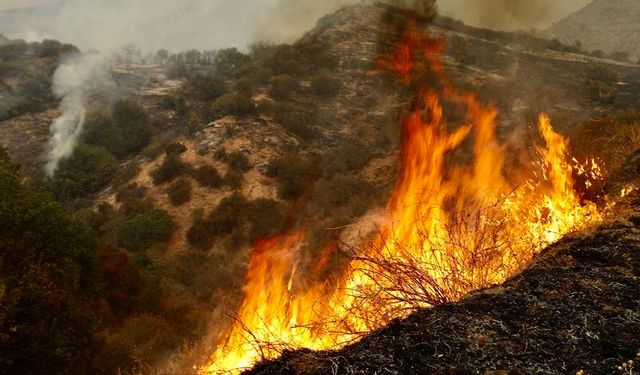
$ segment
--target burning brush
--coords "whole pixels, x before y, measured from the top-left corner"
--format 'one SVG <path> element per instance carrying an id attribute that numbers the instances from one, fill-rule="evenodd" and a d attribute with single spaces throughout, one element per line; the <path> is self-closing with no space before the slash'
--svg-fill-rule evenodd
<path id="1" fill-rule="evenodd" d="M 296 276 L 300 249 L 306 240 L 304 232 L 296 231 L 259 242 L 254 248 L 244 291 L 245 297 L 234 322 L 218 345 L 203 373 L 235 372 L 249 367 L 261 360 L 277 357 L 283 350 L 304 348 L 318 350 L 341 347 L 386 324 L 392 319 L 404 317 L 416 309 L 461 299 L 468 292 L 501 282 L 523 269 L 537 253 L 566 234 L 600 222 L 602 218 L 596 204 L 584 201 L 576 189 L 575 174 L 589 182 L 602 176 L 584 172 L 598 169 L 575 163 L 568 154 L 568 141 L 553 130 L 548 115 L 540 115 L 538 129 L 545 144 L 537 147 L 537 160 L 513 175 L 522 176 L 515 181 L 505 175 L 505 148 L 496 137 L 496 108 L 482 104 L 473 94 L 458 92 L 445 78 L 440 59 L 442 42 L 431 38 L 412 22 L 408 22 L 402 38 L 390 55 L 380 59 L 379 66 L 391 72 L 404 84 L 417 89 L 413 107 L 402 121 L 402 148 L 399 178 L 386 208 L 385 219 L 374 239 L 358 246 L 340 249 L 348 256 L 349 264 L 341 273 L 321 282 L 306 283 Z M 467 140 L 472 140 L 473 160 L 472 165 L 452 163 L 448 156 L 460 149 Z M 453 103 L 467 112 L 462 123 L 450 127 L 442 101 Z M 422 87 L 428 76 L 438 77 L 438 88 Z"/>

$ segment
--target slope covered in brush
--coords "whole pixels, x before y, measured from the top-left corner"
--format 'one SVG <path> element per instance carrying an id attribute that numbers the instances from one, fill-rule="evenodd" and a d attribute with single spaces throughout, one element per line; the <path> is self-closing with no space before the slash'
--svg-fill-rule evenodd
<path id="1" fill-rule="evenodd" d="M 572 43 L 579 41 L 582 47 L 592 51 L 597 50 L 609 53 L 615 53 L 620 57 L 632 58 L 635 63 L 640 56 L 640 26 L 638 22 L 640 15 L 640 2 L 633 0 L 595 0 L 579 11 L 562 20 L 544 31 L 544 35 L 553 38 L 557 38 L 565 42 Z"/>
<path id="2" fill-rule="evenodd" d="M 418 311 L 406 319 L 394 322 L 357 343 L 338 351 L 316 352 L 307 351 L 285 352 L 281 359 L 260 364 L 246 374 L 255 375 L 280 374 L 298 375 L 361 374 L 385 373 L 390 374 L 533 374 L 574 374 L 581 370 L 588 374 L 612 374 L 624 362 L 635 357 L 640 345 L 640 216 L 609 224 L 594 231 L 564 239 L 538 256 L 526 271 L 502 285 L 473 293 L 459 303 L 442 305 L 430 310 Z"/>

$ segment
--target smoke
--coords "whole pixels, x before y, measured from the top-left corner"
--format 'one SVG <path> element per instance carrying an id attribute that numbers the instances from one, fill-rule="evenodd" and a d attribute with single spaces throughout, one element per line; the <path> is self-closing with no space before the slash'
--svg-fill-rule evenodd
<path id="1" fill-rule="evenodd" d="M 4 17 L 0 13 L 0 32 L 13 37 L 22 37 L 28 35 L 39 35 L 77 45 L 83 49 L 97 49 L 105 52 L 115 50 L 126 44 L 134 44 L 147 52 L 162 48 L 177 52 L 193 48 L 204 49 L 245 46 L 253 40 L 259 28 L 271 14 L 271 8 L 277 5 L 279 0 L 83 0 L 61 0 L 44 6 L 7 12 Z M 25 7 L 28 2 L 33 0 L 24 0 Z"/>
<path id="2" fill-rule="evenodd" d="M 537 0 L 533 1 L 529 0 L 440 0 L 438 5 L 441 14 L 457 18 L 470 25 L 487 28 L 513 31 L 518 30 L 541 29 L 546 27 L 587 5 L 592 0 Z"/>
<path id="3" fill-rule="evenodd" d="M 10 36 L 32 39 L 37 36 L 55 39 L 74 44 L 84 49 L 115 50 L 126 44 L 133 43 L 146 52 L 162 48 L 176 52 L 193 48 L 202 49 L 215 49 L 227 47 L 243 47 L 256 40 L 269 40 L 275 42 L 292 42 L 314 26 L 318 18 L 345 5 L 360 3 L 375 3 L 375 0 L 181 0 L 22 0 L 13 2 L 24 7 L 41 4 L 39 6 L 0 14 L 0 32 Z M 585 5 L 590 0 L 439 0 L 438 5 L 442 14 L 461 19 L 471 25 L 498 29 L 517 30 L 545 27 Z M 386 0 L 391 2 L 417 4 L 421 0 Z"/>
<path id="4" fill-rule="evenodd" d="M 110 76 L 108 62 L 103 55 L 96 53 L 89 53 L 71 57 L 57 68 L 53 81 L 53 91 L 55 96 L 61 100 L 60 109 L 62 113 L 60 117 L 56 119 L 50 129 L 51 135 L 46 160 L 45 171 L 48 177 L 52 177 L 57 170 L 61 160 L 71 155 L 81 134 L 85 120 L 87 103 L 91 97 L 97 93 L 112 89 L 115 85 Z"/>

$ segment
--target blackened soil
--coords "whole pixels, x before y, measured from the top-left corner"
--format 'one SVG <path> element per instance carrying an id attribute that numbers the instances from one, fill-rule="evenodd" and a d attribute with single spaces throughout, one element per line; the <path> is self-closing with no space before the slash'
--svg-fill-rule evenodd
<path id="1" fill-rule="evenodd" d="M 471 294 L 463 301 L 417 312 L 406 319 L 394 322 L 357 343 L 338 351 L 318 352 L 302 351 L 285 353 L 281 359 L 262 363 L 247 373 L 252 375 L 275 374 L 289 375 L 308 374 L 326 375 L 341 374 L 575 374 L 581 369 L 587 374 L 617 374 L 619 365 L 635 357 L 640 347 L 640 217 L 605 225 L 590 233 L 563 240 L 540 255 L 526 271 L 502 285 Z"/>

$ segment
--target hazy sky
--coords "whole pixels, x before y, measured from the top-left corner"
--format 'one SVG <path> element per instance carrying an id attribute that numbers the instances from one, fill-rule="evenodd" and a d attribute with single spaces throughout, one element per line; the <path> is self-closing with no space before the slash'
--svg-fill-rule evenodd
<path id="1" fill-rule="evenodd" d="M 27 7 L 37 5 L 49 3 L 54 2 L 59 0 L 0 0 L 0 10 L 15 9 Z"/>
<path id="2" fill-rule="evenodd" d="M 442 14 L 449 15 L 462 20 L 466 23 L 476 26 L 498 29 L 513 30 L 529 30 L 533 28 L 542 29 L 547 27 L 588 4 L 592 0 L 439 0 L 439 8 Z"/>
<path id="3" fill-rule="evenodd" d="M 134 43 L 146 50 L 166 48 L 176 51 L 192 48 L 211 49 L 232 46 L 245 47 L 250 41 L 269 39 L 281 42 L 291 41 L 313 27 L 318 18 L 345 4 L 374 0 L 57 0 L 0 0 L 0 9 L 12 9 L 51 2 L 60 3 L 55 7 L 49 7 L 47 12 L 41 11 L 23 19 L 0 19 L 0 31 L 15 37 L 30 39 L 52 38 L 73 43 L 83 48 L 114 49 L 126 43 Z M 585 5 L 589 0 L 440 0 L 439 7 L 443 14 L 453 16 L 473 25 L 503 29 L 521 29 L 542 28 Z"/>

